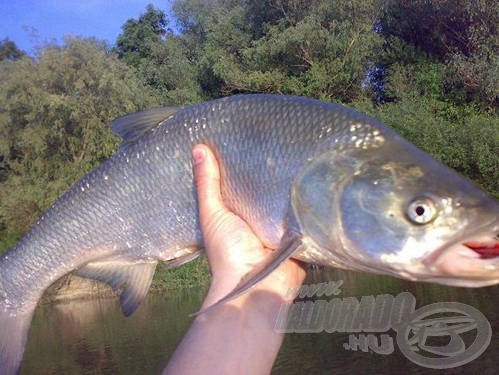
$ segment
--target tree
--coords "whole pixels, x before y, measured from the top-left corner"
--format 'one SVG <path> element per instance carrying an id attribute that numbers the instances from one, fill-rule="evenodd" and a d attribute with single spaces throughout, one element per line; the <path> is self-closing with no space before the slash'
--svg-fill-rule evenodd
<path id="1" fill-rule="evenodd" d="M 370 55 L 373 48 L 381 39 L 371 31 L 378 16 L 379 1 L 334 2 L 321 0 L 307 1 L 296 0 L 260 2 L 255 1 L 215 0 L 204 2 L 196 0 L 176 1 L 173 7 L 184 34 L 195 47 L 200 72 L 201 86 L 213 95 L 219 96 L 240 92 L 275 92 L 305 95 L 348 102 L 363 94 L 361 84 L 364 79 L 366 70 L 371 63 Z"/>
<path id="2" fill-rule="evenodd" d="M 148 91 L 138 81 L 133 70 L 121 62 L 100 43 L 92 40 L 67 39 L 63 47 L 48 46 L 42 49 L 38 61 L 24 56 L 17 61 L 5 61 L 0 64 L 0 101 L 2 105 L 0 112 L 0 223 L 1 239 L 15 240 L 21 236 L 38 216 L 65 190 L 80 177 L 105 159 L 116 149 L 118 140 L 107 127 L 107 123 L 118 116 L 154 105 Z"/>
<path id="3" fill-rule="evenodd" d="M 139 16 L 138 20 L 130 19 L 123 25 L 123 32 L 119 36 L 114 50 L 125 63 L 136 68 L 143 83 L 152 89 L 159 103 L 168 105 L 192 103 L 200 100 L 199 89 L 196 79 L 195 66 L 189 60 L 186 47 L 181 38 L 174 35 L 172 31 L 167 28 L 168 21 L 164 12 L 148 5 L 145 13 Z"/>
<path id="4" fill-rule="evenodd" d="M 385 3 L 383 14 L 378 25 L 378 29 L 385 39 L 384 53 L 380 55 L 379 64 L 385 68 L 398 70 L 402 67 L 429 60 L 436 61 L 446 66 L 445 74 L 440 84 L 443 94 L 453 96 L 455 100 L 480 102 L 488 106 L 496 106 L 498 101 L 499 73 L 499 65 L 497 27 L 499 23 L 499 15 L 496 1 L 432 0 L 400 1 L 390 0 Z"/>
<path id="5" fill-rule="evenodd" d="M 155 44 L 160 43 L 168 32 L 167 28 L 168 22 L 166 15 L 162 10 L 155 9 L 153 5 L 149 4 L 144 14 L 140 15 L 139 20 L 131 19 L 127 20 L 123 27 L 123 33 L 118 36 L 116 44 L 115 51 L 118 54 L 119 58 L 124 60 L 127 64 L 139 68 L 142 59 L 151 56 L 151 50 Z"/>

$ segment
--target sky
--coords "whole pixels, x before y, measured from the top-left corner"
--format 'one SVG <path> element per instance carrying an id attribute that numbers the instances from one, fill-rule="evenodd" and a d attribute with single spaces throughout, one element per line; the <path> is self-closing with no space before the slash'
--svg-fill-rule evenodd
<path id="1" fill-rule="evenodd" d="M 117 37 L 121 32 L 121 28 L 126 21 L 131 18 L 137 19 L 145 11 L 148 4 L 153 4 L 156 8 L 164 11 L 168 14 L 170 7 L 171 0 L 156 1 L 152 0 L 0 0 L 0 40 L 7 38 L 15 42 L 18 47 L 32 55 L 36 51 L 35 47 L 54 41 L 59 43 L 63 41 L 64 36 L 72 36 L 95 37 L 113 45 Z"/>

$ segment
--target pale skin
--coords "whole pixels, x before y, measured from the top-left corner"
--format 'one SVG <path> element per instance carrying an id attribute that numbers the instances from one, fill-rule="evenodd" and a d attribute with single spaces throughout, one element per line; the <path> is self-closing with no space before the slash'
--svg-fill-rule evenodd
<path id="1" fill-rule="evenodd" d="M 287 260 L 267 277 L 243 295 L 196 317 L 191 326 L 170 360 L 163 374 L 269 374 L 283 340 L 283 334 L 275 333 L 274 328 L 282 304 L 291 303 L 293 299 L 287 295 L 289 289 L 301 285 L 305 276 L 305 271 L 299 263 L 293 260 Z M 196 145 L 193 150 L 194 175 L 198 193 L 200 222 L 203 235 L 206 254 L 212 275 L 210 287 L 201 308 L 209 307 L 229 293 L 238 283 L 242 277 L 265 258 L 272 250 L 265 248 L 246 222 L 226 208 L 223 203 L 220 190 L 220 173 L 216 158 L 206 145 Z"/>

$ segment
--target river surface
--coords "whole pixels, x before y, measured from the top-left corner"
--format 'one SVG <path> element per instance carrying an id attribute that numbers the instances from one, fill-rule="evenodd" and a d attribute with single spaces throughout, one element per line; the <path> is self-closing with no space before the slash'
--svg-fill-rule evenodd
<path id="1" fill-rule="evenodd" d="M 195 288 L 150 295 L 129 319 L 122 316 L 117 299 L 76 300 L 65 303 L 39 305 L 36 311 L 30 331 L 22 374 L 159 374 L 187 330 L 192 319 L 189 314 L 198 310 L 207 288 Z M 309 272 L 306 284 L 343 280 L 338 296 L 316 298 L 321 299 L 356 297 L 360 302 L 362 296 L 389 294 L 395 297 L 402 292 L 410 292 L 416 299 L 416 309 L 436 302 L 457 302 L 469 305 L 480 311 L 489 322 L 492 329 L 491 341 L 483 353 L 471 362 L 454 368 L 435 370 L 413 363 L 397 347 L 396 332 L 391 329 L 383 333 L 393 339 L 394 351 L 390 354 L 380 354 L 375 351 L 349 350 L 345 348 L 350 341 L 350 333 L 287 333 L 273 370 L 273 374 L 345 374 L 384 373 L 435 374 L 439 373 L 460 374 L 498 374 L 497 355 L 499 348 L 499 286 L 476 289 L 454 288 L 422 283 L 412 283 L 388 277 L 333 270 Z M 478 334 L 476 329 L 461 334 L 468 348 Z M 444 335 L 440 340 L 448 340 L 449 335 Z M 448 345 L 442 341 L 437 346 Z M 360 333 L 354 333 L 355 337 L 360 337 Z"/>

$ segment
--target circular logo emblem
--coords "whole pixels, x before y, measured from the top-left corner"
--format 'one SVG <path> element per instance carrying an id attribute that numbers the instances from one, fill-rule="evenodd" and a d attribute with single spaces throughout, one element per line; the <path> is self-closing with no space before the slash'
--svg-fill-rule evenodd
<path id="1" fill-rule="evenodd" d="M 484 315 L 476 309 L 468 305 L 455 302 L 444 302 L 427 305 L 415 311 L 402 322 L 397 331 L 397 344 L 404 355 L 413 362 L 419 365 L 430 368 L 441 369 L 456 367 L 472 361 L 480 355 L 490 344 L 492 333 L 490 324 Z M 465 340 L 460 335 L 470 331 Z"/>

